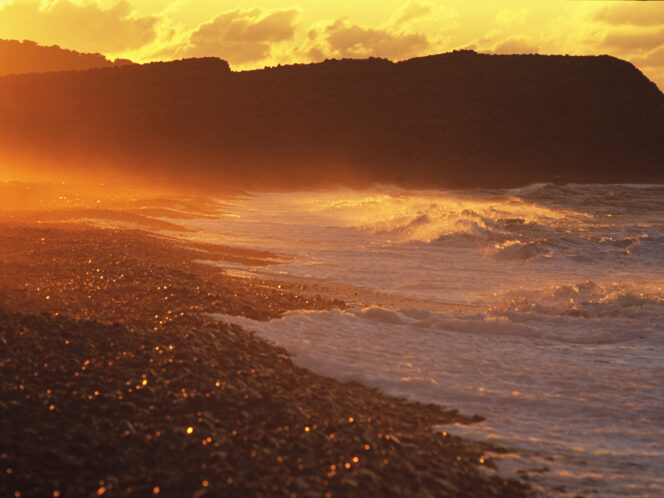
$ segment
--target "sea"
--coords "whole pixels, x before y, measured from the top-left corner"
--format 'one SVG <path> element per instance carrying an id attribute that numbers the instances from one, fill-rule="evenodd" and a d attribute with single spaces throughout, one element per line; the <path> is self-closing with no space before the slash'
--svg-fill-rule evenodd
<path id="1" fill-rule="evenodd" d="M 197 240 L 272 251 L 280 256 L 271 266 L 256 266 L 201 260 L 206 264 L 221 266 L 232 276 L 301 283 L 320 294 L 342 298 L 349 307 L 324 311 L 292 311 L 271 321 L 257 321 L 241 316 L 214 314 L 218 320 L 235 323 L 288 350 L 296 364 L 337 379 L 358 381 L 389 394 L 485 416 L 484 422 L 468 425 L 439 426 L 438 430 L 499 445 L 510 451 L 493 455 L 500 474 L 525 478 L 546 496 L 664 496 L 664 185 L 567 185 L 537 184 L 518 189 L 410 190 L 388 186 L 307 192 L 249 193 L 220 201 L 220 216 L 189 221 Z"/>

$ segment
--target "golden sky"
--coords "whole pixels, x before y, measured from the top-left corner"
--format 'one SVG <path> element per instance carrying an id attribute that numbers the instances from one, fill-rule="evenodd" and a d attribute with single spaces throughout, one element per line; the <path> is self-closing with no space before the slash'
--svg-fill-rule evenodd
<path id="1" fill-rule="evenodd" d="M 128 58 L 140 62 L 196 56 L 218 56 L 229 61 L 233 69 L 249 69 L 278 64 L 319 61 L 327 58 L 380 56 L 395 60 L 465 48 L 494 53 L 609 54 L 631 61 L 664 90 L 664 2 L 651 1 L 445 0 L 374 1 L 338 0 L 332 2 L 301 0 L 0 0 L 0 38 L 27 40 L 85 52 L 100 52 L 111 58 Z"/>

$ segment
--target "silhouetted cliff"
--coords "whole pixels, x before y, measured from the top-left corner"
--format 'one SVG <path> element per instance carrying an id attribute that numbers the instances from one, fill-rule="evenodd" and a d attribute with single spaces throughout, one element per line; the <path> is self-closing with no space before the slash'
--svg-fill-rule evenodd
<path id="1" fill-rule="evenodd" d="M 120 59 L 113 62 L 109 60 L 104 56 L 98 53 L 80 53 L 75 51 L 63 49 L 58 46 L 41 46 L 32 41 L 0 40 L 0 76 L 11 74 L 76 70 L 85 70 L 93 68 L 108 67 L 131 64 L 131 61 Z"/>
<path id="2" fill-rule="evenodd" d="M 538 181 L 569 182 L 631 182 L 664 181 L 664 95 L 631 64 L 611 57 L 523 56 L 481 55 L 464 51 L 394 63 L 380 59 L 335 61 L 234 73 L 219 59 L 202 59 L 76 72 L 0 77 L 0 153 L 20 164 L 46 168 L 84 168 L 87 174 L 120 170 L 165 181 L 213 186 L 217 184 L 249 188 L 280 188 L 380 182 L 422 187 L 512 186 Z"/>

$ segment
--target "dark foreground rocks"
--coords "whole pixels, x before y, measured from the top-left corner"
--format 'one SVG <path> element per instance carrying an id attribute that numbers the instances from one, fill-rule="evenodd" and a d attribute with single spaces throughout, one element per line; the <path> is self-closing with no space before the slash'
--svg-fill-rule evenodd
<path id="1" fill-rule="evenodd" d="M 200 312 L 219 311 L 266 318 L 292 308 L 343 306 L 337 302 L 280 289 L 278 284 L 231 279 L 191 261 L 201 251 L 134 231 L 108 231 L 76 227 L 16 227 L 0 226 L 0 496 L 284 496 L 529 496 L 526 486 L 482 470 L 492 465 L 482 457 L 488 446 L 432 431 L 433 424 L 474 421 L 455 412 L 387 397 L 360 385 L 335 381 L 294 366 L 286 352 L 237 327 L 210 321 Z"/>

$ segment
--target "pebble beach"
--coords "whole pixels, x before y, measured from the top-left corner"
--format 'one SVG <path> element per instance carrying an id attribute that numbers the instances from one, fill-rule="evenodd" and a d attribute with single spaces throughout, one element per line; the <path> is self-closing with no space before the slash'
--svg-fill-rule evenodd
<path id="1" fill-rule="evenodd" d="M 305 286 L 277 281 L 237 279 L 196 260 L 269 261 L 279 255 L 183 241 L 135 229 L 103 228 L 71 222 L 19 223 L 9 220 L 0 226 L 0 494 L 4 496 L 439 496 L 531 496 L 528 485 L 497 475 L 487 454 L 508 451 L 484 443 L 465 440 L 434 429 L 435 425 L 478 422 L 482 417 L 430 404 L 419 404 L 387 396 L 357 383 L 335 381 L 294 365 L 286 351 L 234 325 L 213 320 L 206 313 L 226 313 L 258 320 L 277 317 L 289 310 L 344 308 L 345 302 L 311 293 Z"/>

